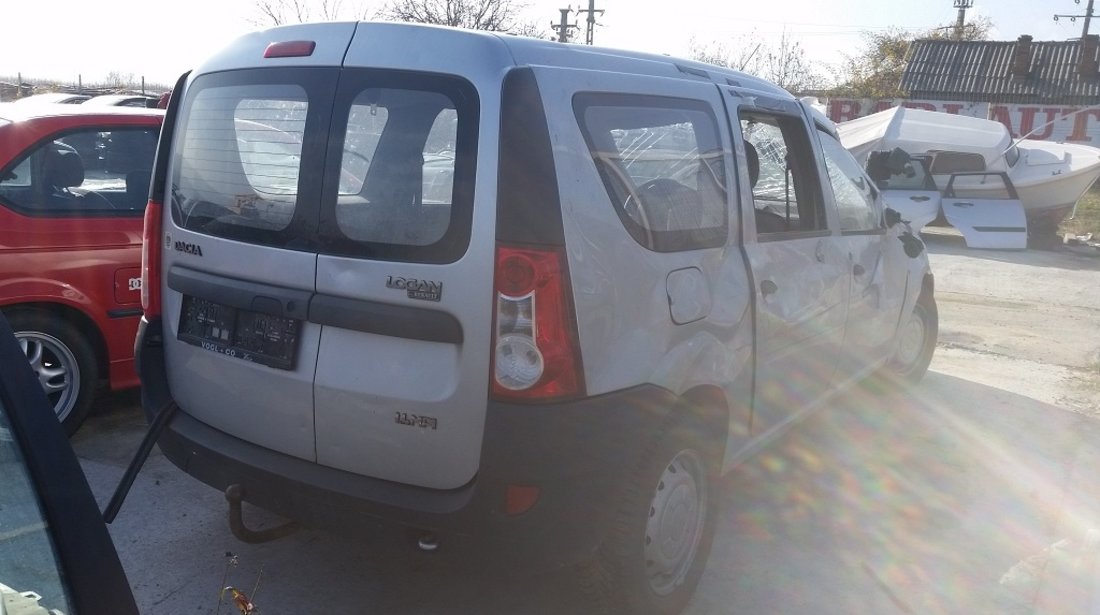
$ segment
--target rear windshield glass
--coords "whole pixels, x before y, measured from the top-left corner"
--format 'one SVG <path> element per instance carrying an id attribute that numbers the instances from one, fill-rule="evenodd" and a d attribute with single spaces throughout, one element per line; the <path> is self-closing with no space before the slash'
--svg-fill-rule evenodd
<path id="1" fill-rule="evenodd" d="M 340 201 L 335 211 L 339 229 L 345 236 L 356 241 L 400 245 L 424 246 L 434 244 L 443 237 L 450 224 L 458 118 L 454 103 L 445 95 L 435 92 L 372 88 L 359 93 L 351 106 L 342 157 L 340 181 Z"/>
<path id="2" fill-rule="evenodd" d="M 414 262 L 453 262 L 464 254 L 469 240 L 479 116 L 477 92 L 470 83 L 455 77 L 405 72 L 361 69 L 327 70 L 323 69 L 263 70 L 217 73 L 199 77 L 187 92 L 174 138 L 171 200 L 174 223 L 186 229 L 245 242 L 336 255 Z"/>
<path id="3" fill-rule="evenodd" d="M 218 235 L 237 236 L 248 231 L 281 231 L 291 223 L 296 207 L 306 121 L 309 105 L 304 88 L 296 85 L 244 85 L 206 88 L 199 91 L 190 103 L 182 134 L 177 137 L 175 180 L 173 188 L 173 213 L 178 224 L 189 229 Z"/>

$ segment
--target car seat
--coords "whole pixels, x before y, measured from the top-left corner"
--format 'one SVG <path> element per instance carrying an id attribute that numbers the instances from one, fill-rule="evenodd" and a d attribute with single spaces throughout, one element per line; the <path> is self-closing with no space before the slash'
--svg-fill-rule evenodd
<path id="1" fill-rule="evenodd" d="M 53 145 L 44 149 L 41 180 L 38 184 L 42 192 L 45 208 L 71 208 L 77 205 L 79 197 L 68 189 L 84 184 L 85 174 L 83 162 L 76 150 L 62 146 Z"/>

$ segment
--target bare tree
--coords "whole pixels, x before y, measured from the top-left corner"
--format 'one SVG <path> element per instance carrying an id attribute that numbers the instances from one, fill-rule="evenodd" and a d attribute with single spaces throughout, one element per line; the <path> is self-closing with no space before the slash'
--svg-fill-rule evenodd
<path id="1" fill-rule="evenodd" d="M 770 81 L 792 92 L 797 93 L 819 87 L 824 79 L 812 62 L 808 60 L 802 45 L 785 32 L 776 44 L 768 44 L 754 34 L 735 40 L 729 46 L 722 42 L 700 43 L 692 39 L 689 54 L 697 60 L 742 71 Z"/>
<path id="2" fill-rule="evenodd" d="M 383 17 L 399 21 L 444 25 L 455 27 L 529 35 L 542 31 L 530 24 L 521 21 L 518 16 L 528 6 L 524 3 L 513 0 L 392 0 L 381 13 Z"/>
<path id="3" fill-rule="evenodd" d="M 349 4 L 345 4 L 344 0 L 256 0 L 257 17 L 252 20 L 256 25 L 267 26 L 274 26 L 295 23 L 302 23 L 314 21 L 332 21 L 342 19 L 358 19 L 366 16 L 366 12 L 361 3 L 353 2 Z"/>

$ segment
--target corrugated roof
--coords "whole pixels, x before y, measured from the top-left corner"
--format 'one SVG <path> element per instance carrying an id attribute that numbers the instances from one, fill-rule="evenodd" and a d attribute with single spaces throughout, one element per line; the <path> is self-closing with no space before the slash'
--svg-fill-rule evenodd
<path id="1" fill-rule="evenodd" d="M 900 89 L 913 99 L 951 100 L 1000 103 L 1090 105 L 1100 104 L 1100 84 L 1094 67 L 1090 76 L 1081 76 L 1078 66 L 1082 51 L 1081 41 L 1034 41 L 1030 43 L 1029 73 L 1025 76 L 1013 75 L 1013 55 L 1018 41 L 975 41 L 917 40 L 910 47 L 908 63 L 901 80 Z"/>

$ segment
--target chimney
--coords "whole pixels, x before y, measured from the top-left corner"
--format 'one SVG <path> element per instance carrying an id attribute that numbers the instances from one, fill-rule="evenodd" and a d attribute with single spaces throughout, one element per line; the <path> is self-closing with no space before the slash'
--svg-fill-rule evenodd
<path id="1" fill-rule="evenodd" d="M 1100 62 L 1098 62 L 1097 52 L 1100 47 L 1100 35 L 1093 34 L 1082 37 L 1080 44 L 1080 53 L 1078 67 L 1079 74 L 1084 78 L 1089 79 L 1095 79 L 1100 68 Z"/>
<path id="2" fill-rule="evenodd" d="M 1029 35 L 1020 35 L 1015 45 L 1013 51 L 1011 72 L 1014 77 L 1026 77 L 1030 74 L 1031 60 L 1031 50 L 1033 37 Z"/>

